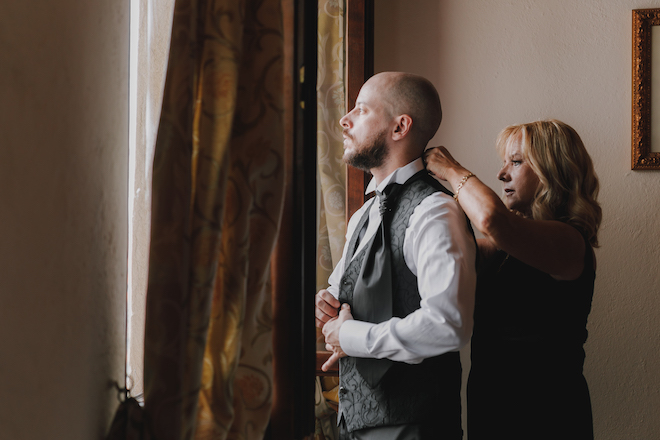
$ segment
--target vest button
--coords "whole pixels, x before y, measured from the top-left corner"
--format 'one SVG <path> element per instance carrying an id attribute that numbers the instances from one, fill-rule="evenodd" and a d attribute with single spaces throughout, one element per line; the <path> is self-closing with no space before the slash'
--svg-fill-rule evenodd
<path id="1" fill-rule="evenodd" d="M 347 391 L 343 386 L 339 388 L 339 392 L 341 395 L 345 395 L 347 392 Z"/>

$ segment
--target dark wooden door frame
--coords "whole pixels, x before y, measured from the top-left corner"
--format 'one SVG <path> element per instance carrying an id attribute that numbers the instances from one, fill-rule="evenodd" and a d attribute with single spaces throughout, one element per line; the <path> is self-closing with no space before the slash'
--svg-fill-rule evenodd
<path id="1" fill-rule="evenodd" d="M 316 126 L 317 4 L 308 0 L 282 0 L 283 19 L 285 98 L 284 108 L 286 155 L 285 200 L 277 244 L 271 259 L 272 268 L 271 275 L 272 288 L 273 368 L 272 406 L 270 423 L 264 438 L 271 440 L 289 439 L 302 440 L 314 434 L 315 370 L 315 348 L 314 293 L 316 286 L 316 139 Z"/>
<path id="2" fill-rule="evenodd" d="M 273 403 L 270 423 L 264 438 L 272 440 L 288 439 L 299 440 L 313 437 L 314 429 L 315 375 L 320 353 L 316 353 L 313 293 L 316 287 L 316 177 L 317 157 L 316 138 L 317 126 L 316 103 L 317 35 L 317 2 L 308 0 L 283 0 L 284 23 L 294 29 L 284 32 L 285 46 L 294 48 L 286 59 L 285 76 L 291 78 L 289 99 L 285 106 L 293 116 L 291 121 L 286 123 L 286 131 L 293 134 L 293 138 L 288 140 L 287 169 L 291 170 L 288 176 L 284 210 L 279 238 L 273 257 Z M 373 0 L 346 0 L 346 52 L 347 104 L 349 109 L 354 107 L 358 92 L 365 80 L 373 74 Z M 348 166 L 346 185 L 347 220 L 364 202 L 364 191 L 369 177 L 361 171 Z"/>

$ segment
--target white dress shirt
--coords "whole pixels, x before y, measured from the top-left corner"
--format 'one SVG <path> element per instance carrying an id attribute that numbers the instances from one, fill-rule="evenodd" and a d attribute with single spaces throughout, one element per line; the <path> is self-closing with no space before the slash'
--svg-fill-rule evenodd
<path id="1" fill-rule="evenodd" d="M 384 322 L 377 324 L 354 320 L 343 322 L 339 336 L 341 347 L 346 354 L 353 357 L 384 358 L 413 364 L 422 362 L 426 358 L 458 350 L 467 343 L 472 334 L 474 301 L 476 282 L 476 244 L 468 229 L 465 215 L 456 200 L 442 192 L 435 192 L 420 203 L 414 210 L 410 218 L 410 224 L 405 233 L 403 249 L 405 263 L 417 279 L 419 293 L 421 297 L 421 308 L 403 318 L 394 317 Z M 342 257 L 329 278 L 328 292 L 338 298 L 340 281 L 345 269 L 347 246 L 363 213 L 369 208 L 369 221 L 367 229 L 354 255 L 366 246 L 375 233 L 381 220 L 377 203 L 368 201 L 352 216 L 347 227 L 346 242 Z M 382 181 L 377 188 L 374 179 L 369 183 L 366 192 L 381 191 L 391 182 L 402 184 L 423 168 L 422 160 L 418 159 L 396 170 Z"/>

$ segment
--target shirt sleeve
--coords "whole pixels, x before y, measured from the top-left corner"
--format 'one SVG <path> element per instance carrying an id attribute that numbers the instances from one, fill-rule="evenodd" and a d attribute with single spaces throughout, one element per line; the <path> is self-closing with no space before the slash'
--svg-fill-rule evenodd
<path id="1" fill-rule="evenodd" d="M 417 276 L 418 287 L 421 298 L 421 307 L 404 318 L 394 318 L 379 324 L 351 320 L 345 322 L 340 329 L 340 345 L 347 355 L 356 357 L 383 358 L 410 363 L 420 363 L 426 358 L 458 350 L 467 343 L 472 333 L 474 302 L 476 283 L 476 246 L 474 238 L 469 230 L 466 217 L 458 204 L 448 195 L 438 192 L 423 200 L 413 213 L 404 238 L 404 259 L 411 272 Z"/>

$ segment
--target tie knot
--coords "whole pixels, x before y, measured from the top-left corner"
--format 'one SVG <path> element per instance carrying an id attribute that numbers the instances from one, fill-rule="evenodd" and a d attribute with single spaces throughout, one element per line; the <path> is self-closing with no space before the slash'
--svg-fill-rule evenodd
<path id="1" fill-rule="evenodd" d="M 376 191 L 378 197 L 380 202 L 379 209 L 380 215 L 383 216 L 386 212 L 390 212 L 394 208 L 396 200 L 396 196 L 398 189 L 402 186 L 399 184 L 393 183 L 386 186 L 386 187 L 382 192 Z"/>

